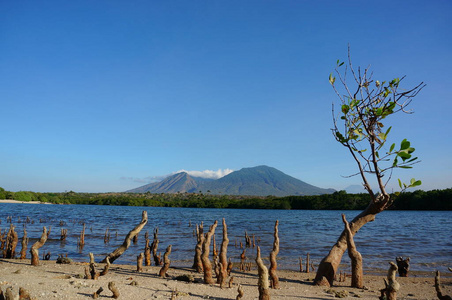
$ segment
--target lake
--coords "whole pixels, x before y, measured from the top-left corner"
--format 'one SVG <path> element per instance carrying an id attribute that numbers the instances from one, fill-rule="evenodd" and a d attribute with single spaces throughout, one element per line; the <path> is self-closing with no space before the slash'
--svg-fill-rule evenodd
<path id="1" fill-rule="evenodd" d="M 343 228 L 341 213 L 345 213 L 349 221 L 360 211 L 261 210 L 133 207 L 116 206 L 20 204 L 1 203 L 0 208 L 0 227 L 3 231 L 8 229 L 7 217 L 11 216 L 21 241 L 23 234 L 23 226 L 26 225 L 29 239 L 29 248 L 41 235 L 43 226 L 52 227 L 48 242 L 40 249 L 40 256 L 44 252 L 52 252 L 52 259 L 56 259 L 58 254 L 66 254 L 75 261 L 89 261 L 88 252 L 93 252 L 98 262 L 122 243 L 127 233 L 141 221 L 141 212 L 147 210 L 149 221 L 139 235 L 138 243 L 132 245 L 115 263 L 136 264 L 136 256 L 144 250 L 144 233 L 148 230 L 151 241 L 154 228 L 159 227 L 159 250 L 163 254 L 168 244 L 172 245 L 171 261 L 173 266 L 188 267 L 192 266 L 196 239 L 193 234 L 196 225 L 203 221 L 205 230 L 217 219 L 219 224 L 216 230 L 216 243 L 220 247 L 222 234 L 221 220 L 225 217 L 228 228 L 228 236 L 230 240 L 228 255 L 235 262 L 240 262 L 240 242 L 245 243 L 245 230 L 250 235 L 254 234 L 259 243 L 263 256 L 267 257 L 272 249 L 274 223 L 279 220 L 280 251 L 278 255 L 278 268 L 298 270 L 298 260 L 301 256 L 304 262 L 308 251 L 315 266 L 326 255 L 339 236 Z M 445 271 L 452 263 L 452 211 L 386 211 L 379 214 L 374 222 L 366 224 L 355 236 L 355 243 L 363 257 L 365 273 L 370 273 L 387 269 L 389 261 L 394 261 L 397 256 L 411 257 L 411 270 L 431 272 L 436 270 Z M 77 246 L 77 241 L 83 226 L 86 222 L 85 245 L 81 251 Z M 341 269 L 349 272 L 349 258 L 345 252 L 342 263 Z M 110 229 L 111 237 L 109 244 L 103 243 L 106 227 Z M 66 241 L 60 241 L 60 232 L 62 228 L 69 229 Z M 248 261 L 254 260 L 256 249 L 247 249 Z M 34 223 L 24 223 L 28 216 Z M 20 251 L 20 242 L 15 252 Z"/>

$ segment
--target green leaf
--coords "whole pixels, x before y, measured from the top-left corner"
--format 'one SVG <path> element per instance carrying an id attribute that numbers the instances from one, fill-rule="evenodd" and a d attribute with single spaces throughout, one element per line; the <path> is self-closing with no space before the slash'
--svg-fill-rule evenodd
<path id="1" fill-rule="evenodd" d="M 341 62 L 339 65 L 339 67 L 343 65 L 344 63 L 345 62 Z"/>
<path id="2" fill-rule="evenodd" d="M 418 180 L 412 183 L 412 187 L 419 186 L 422 184 L 421 180 Z"/>
<path id="3" fill-rule="evenodd" d="M 395 147 L 395 143 L 393 143 L 390 147 L 389 153 L 390 152 L 391 153 Z"/>
<path id="4" fill-rule="evenodd" d="M 411 169 L 413 167 L 409 166 L 399 166 L 399 168 L 407 169 Z"/>
<path id="5" fill-rule="evenodd" d="M 400 150 L 404 150 L 409 148 L 410 147 L 410 143 L 411 142 L 407 141 L 407 139 L 405 139 L 401 142 L 401 146 Z"/>
<path id="6" fill-rule="evenodd" d="M 399 187 L 402 188 L 402 183 L 400 179 L 398 179 Z"/>
<path id="7" fill-rule="evenodd" d="M 349 110 L 349 106 L 345 104 L 343 104 L 341 108 L 342 112 L 345 114 L 347 114 Z"/>

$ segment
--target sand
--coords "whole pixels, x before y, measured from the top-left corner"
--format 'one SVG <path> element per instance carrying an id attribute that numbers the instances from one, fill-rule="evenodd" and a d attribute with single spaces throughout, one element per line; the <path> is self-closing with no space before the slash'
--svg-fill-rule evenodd
<path id="1" fill-rule="evenodd" d="M 2 199 L 1 201 L 0 199 L 0 204 L 3 203 L 11 203 L 28 204 L 51 204 L 51 203 L 36 201 L 21 201 L 9 199 Z"/>
<path id="2" fill-rule="evenodd" d="M 40 261 L 40 266 L 30 266 L 30 259 L 21 260 L 17 259 L 0 259 L 0 288 L 5 292 L 7 287 L 12 287 L 14 293 L 18 294 L 19 287 L 23 287 L 36 299 L 91 299 L 93 293 L 103 286 L 103 290 L 99 299 L 111 298 L 112 293 L 108 289 L 108 282 L 113 281 L 119 289 L 120 295 L 119 299 L 170 299 L 173 290 L 177 291 L 177 299 L 236 299 L 238 283 L 242 285 L 244 290 L 244 299 L 258 299 L 257 277 L 256 270 L 249 272 L 241 272 L 235 269 L 231 274 L 234 278 L 232 288 L 220 289 L 219 285 L 207 285 L 202 283 L 202 274 L 196 273 L 187 268 L 170 268 L 168 272 L 168 278 L 159 278 L 157 274 L 161 267 L 152 266 L 144 267 L 141 273 L 136 272 L 136 266 L 128 265 L 112 265 L 108 273 L 97 280 L 83 279 L 84 269 L 89 263 L 58 264 L 54 261 Z M 380 289 L 384 287 L 383 276 L 365 276 L 365 289 L 349 288 L 350 282 L 349 278 L 344 282 L 339 282 L 332 288 L 312 286 L 312 280 L 316 274 L 291 271 L 279 271 L 281 289 L 269 291 L 272 299 L 336 299 L 334 292 L 346 291 L 346 299 L 358 298 L 363 299 L 378 299 Z M 416 277 L 396 278 L 401 286 L 397 299 L 437 299 L 434 287 L 434 273 L 429 277 Z M 445 293 L 452 295 L 452 273 L 443 274 L 441 282 Z M 195 281 L 190 283 L 176 280 L 175 276 L 191 274 Z M 103 264 L 98 264 L 99 271 L 103 268 Z"/>

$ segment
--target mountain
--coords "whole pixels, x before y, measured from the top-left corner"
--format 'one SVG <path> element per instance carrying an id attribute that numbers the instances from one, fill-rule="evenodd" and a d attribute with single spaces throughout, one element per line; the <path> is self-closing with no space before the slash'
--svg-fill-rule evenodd
<path id="1" fill-rule="evenodd" d="M 257 166 L 259 167 L 245 168 L 231 173 L 217 180 L 207 180 L 191 176 L 184 172 L 179 173 L 168 177 L 160 182 L 148 184 L 126 192 L 133 193 L 143 193 L 147 192 L 154 193 L 169 193 L 186 192 L 191 193 L 201 191 L 205 193 L 208 192 L 212 194 L 242 195 L 263 196 L 271 195 L 276 196 L 303 195 L 309 195 L 330 194 L 336 190 L 330 189 L 323 189 L 306 183 L 288 175 L 274 168 L 266 166 Z"/>

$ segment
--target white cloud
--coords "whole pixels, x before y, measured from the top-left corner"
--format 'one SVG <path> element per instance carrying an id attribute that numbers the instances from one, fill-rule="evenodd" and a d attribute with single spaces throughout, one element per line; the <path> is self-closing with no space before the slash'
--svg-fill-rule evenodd
<path id="1" fill-rule="evenodd" d="M 235 170 L 227 169 L 219 169 L 215 171 L 214 170 L 194 171 L 190 171 L 184 170 L 182 169 L 172 174 L 176 174 L 181 172 L 185 172 L 189 174 L 191 176 L 204 178 L 211 179 L 218 179 L 223 177 L 233 172 Z"/>

